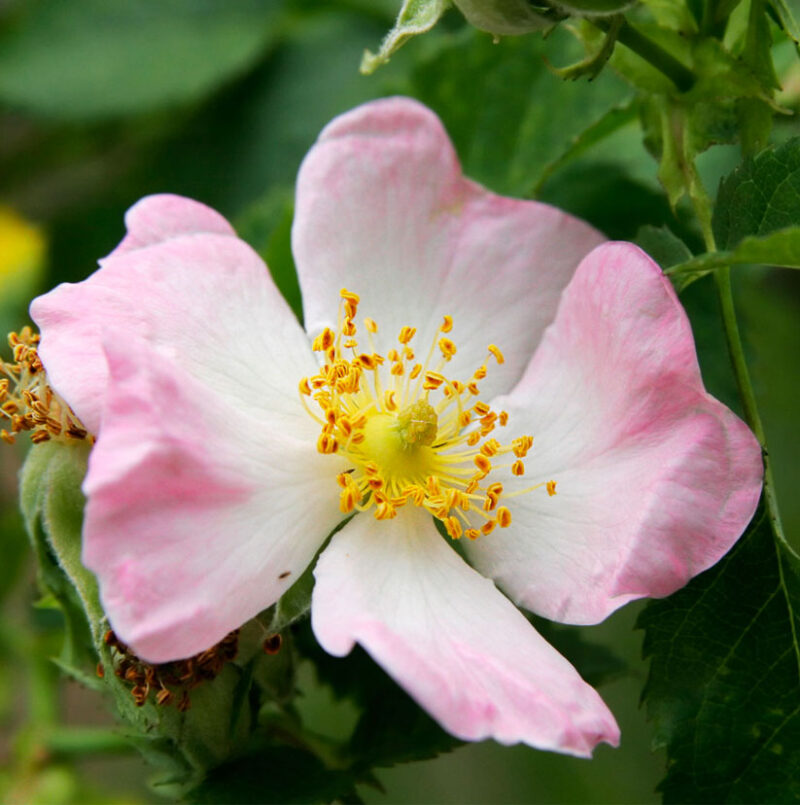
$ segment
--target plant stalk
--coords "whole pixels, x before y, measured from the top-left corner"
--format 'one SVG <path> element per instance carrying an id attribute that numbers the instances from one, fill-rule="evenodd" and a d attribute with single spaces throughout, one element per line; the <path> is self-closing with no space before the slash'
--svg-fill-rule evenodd
<path id="1" fill-rule="evenodd" d="M 677 89 L 681 92 L 686 92 L 692 88 L 696 80 L 694 72 L 661 47 L 623 19 L 616 35 L 617 40 L 623 44 L 671 80 Z M 611 22 L 601 18 L 590 21 L 594 26 L 605 32 L 611 30 Z"/>
<path id="2" fill-rule="evenodd" d="M 743 407 L 745 418 L 761 446 L 764 466 L 764 499 L 768 517 L 774 534 L 784 545 L 788 545 L 783 529 L 775 489 L 773 473 L 764 430 L 743 348 L 733 297 L 729 265 L 714 270 L 714 276 L 728 350 L 740 399 Z M 698 213 L 707 251 L 712 252 L 717 251 L 716 244 L 709 217 Z M 705 201 L 704 207 L 710 208 L 710 203 L 704 189 L 701 190 Z"/>

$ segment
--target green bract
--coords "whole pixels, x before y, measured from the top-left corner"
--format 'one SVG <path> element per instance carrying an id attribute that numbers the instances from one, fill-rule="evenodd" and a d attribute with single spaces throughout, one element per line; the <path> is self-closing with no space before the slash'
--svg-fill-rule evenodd
<path id="1" fill-rule="evenodd" d="M 377 54 L 374 54 L 368 50 L 364 53 L 360 69 L 362 73 L 369 74 L 388 61 L 391 55 L 405 43 L 409 38 L 429 31 L 438 21 L 450 4 L 450 0 L 404 0 L 394 26 L 385 37 Z"/>

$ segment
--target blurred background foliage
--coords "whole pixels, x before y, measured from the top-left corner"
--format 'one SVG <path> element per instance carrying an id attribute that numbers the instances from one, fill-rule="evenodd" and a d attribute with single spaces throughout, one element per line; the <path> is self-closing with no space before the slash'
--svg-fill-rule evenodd
<path id="1" fill-rule="evenodd" d="M 550 69 L 582 59 L 583 49 L 567 30 L 494 42 L 451 11 L 435 31 L 408 44 L 388 65 L 367 78 L 357 72 L 363 49 L 375 48 L 393 22 L 399 3 L 390 0 L 0 0 L 0 329 L 19 329 L 30 297 L 62 281 L 82 280 L 122 237 L 124 211 L 148 193 L 169 192 L 192 196 L 220 210 L 266 259 L 282 292 L 301 316 L 289 242 L 294 178 L 301 160 L 322 127 L 335 115 L 371 98 L 398 93 L 418 98 L 438 112 L 450 132 L 468 175 L 501 193 L 542 199 L 583 217 L 613 238 L 635 239 L 645 227 L 668 227 L 696 251 L 701 239 L 684 207 L 672 212 L 657 178 L 657 165 L 642 144 L 633 90 L 607 69 L 593 81 L 563 81 Z M 113 723 L 99 697 L 62 678 L 49 658 L 60 654 L 63 624 L 59 611 L 36 591 L 34 561 L 17 512 L 18 450 L 0 451 L 0 800 L 30 803 L 150 802 L 160 799 L 145 786 L 148 768 L 106 728 Z M 600 690 L 622 725 L 622 748 L 599 747 L 592 762 L 488 743 L 461 747 L 434 759 L 377 771 L 378 786 L 358 788 L 366 802 L 655 802 L 666 759 L 651 750 L 652 731 L 637 703 L 646 672 L 634 604 L 587 633 L 593 642 L 608 645 L 623 662 Z M 800 345 L 800 283 L 790 271 L 745 269 L 736 273 L 737 300 L 775 468 L 778 492 L 789 536 L 800 534 L 796 368 Z M 708 388 L 734 408 L 738 406 L 709 277 L 692 285 L 681 297 L 692 319 Z M 354 709 L 306 663 L 299 668 L 297 705 L 306 721 L 322 736 L 346 737 L 355 724 Z M 772 31 L 783 106 L 800 110 L 800 76 L 791 43 Z M 738 146 L 719 146 L 700 156 L 700 170 L 709 189 L 741 161 Z M 777 142 L 800 132 L 796 118 L 783 116 L 772 134 Z"/>

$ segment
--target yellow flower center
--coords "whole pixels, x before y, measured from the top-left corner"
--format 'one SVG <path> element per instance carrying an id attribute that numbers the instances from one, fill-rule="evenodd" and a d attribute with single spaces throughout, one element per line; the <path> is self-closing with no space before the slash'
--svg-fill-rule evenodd
<path id="1" fill-rule="evenodd" d="M 445 316 L 424 361 L 419 362 L 411 345 L 417 330 L 407 325 L 400 329 L 396 346 L 383 355 L 376 353 L 372 336 L 379 330 L 375 320 L 363 319 L 370 350 L 360 351 L 356 321 L 359 297 L 344 288 L 337 332 L 327 328 L 313 341 L 312 349 L 323 354 L 326 361 L 317 375 L 301 379 L 298 390 L 306 410 L 322 427 L 316 446 L 320 453 L 342 455 L 352 467 L 337 476 L 342 513 L 371 510 L 378 520 L 393 518 L 405 504 L 424 508 L 441 521 L 450 537 L 458 540 L 463 534 L 472 539 L 511 523 L 511 513 L 504 500 L 545 486 L 549 495 L 556 494 L 553 480 L 508 493 L 501 482 L 489 480 L 493 470 L 507 469 L 517 478 L 525 473 L 524 459 L 533 443 L 532 436 L 521 436 L 505 446 L 489 435 L 498 427 L 506 427 L 509 417 L 505 411 L 496 412 L 479 398 L 479 383 L 487 375 L 489 358 L 502 365 L 504 358 L 498 346 L 487 346 L 487 359 L 466 382 L 448 378 L 442 373 L 458 349 L 446 335 L 452 330 L 452 317 Z"/>

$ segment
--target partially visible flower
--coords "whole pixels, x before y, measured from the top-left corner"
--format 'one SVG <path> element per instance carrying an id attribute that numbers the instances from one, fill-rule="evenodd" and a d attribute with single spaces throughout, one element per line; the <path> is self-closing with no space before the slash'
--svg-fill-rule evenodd
<path id="1" fill-rule="evenodd" d="M 147 197 L 127 213 L 128 235 L 94 275 L 80 284 L 60 286 L 31 306 L 42 333 L 40 352 L 52 383 L 97 438 L 85 483 L 84 561 L 99 577 L 103 602 L 116 634 L 141 657 L 155 664 L 196 654 L 277 600 L 306 567 L 335 525 L 358 511 L 333 537 L 316 565 L 311 624 L 322 647 L 343 656 L 358 642 L 448 730 L 469 741 L 488 737 L 586 756 L 599 741 L 617 744 L 618 728 L 602 700 L 537 633 L 490 579 L 519 604 L 554 620 L 594 624 L 631 599 L 670 593 L 718 560 L 740 535 L 755 509 L 761 485 L 760 450 L 746 426 L 703 389 L 687 317 L 658 267 L 633 244 L 605 244 L 592 228 L 546 205 L 498 197 L 462 177 L 453 148 L 435 115 L 411 100 L 389 99 L 365 105 L 331 122 L 306 158 L 298 180 L 293 246 L 303 297 L 306 332 L 297 323 L 259 258 L 217 213 L 195 202 L 172 196 Z M 431 514 L 462 544 L 474 570 L 437 533 Z"/>
<path id="2" fill-rule="evenodd" d="M 91 438 L 82 424 L 61 397 L 50 386 L 38 353 L 39 336 L 26 326 L 19 333 L 13 332 L 7 337 L 14 358 L 10 361 L 0 360 L 0 416 L 8 427 L 0 429 L 0 439 L 9 444 L 15 444 L 17 435 L 27 432 L 33 443 L 41 443 L 53 439 L 66 442 Z"/>

